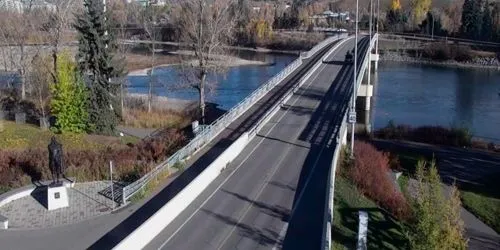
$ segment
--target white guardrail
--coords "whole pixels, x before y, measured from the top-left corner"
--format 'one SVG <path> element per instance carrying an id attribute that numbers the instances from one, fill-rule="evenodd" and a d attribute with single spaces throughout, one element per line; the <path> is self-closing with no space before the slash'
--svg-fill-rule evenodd
<path id="1" fill-rule="evenodd" d="M 122 200 L 123 204 L 126 204 L 127 200 L 142 188 L 161 172 L 171 167 L 177 162 L 181 162 L 204 147 L 230 124 L 241 115 L 291 73 L 302 65 L 302 59 L 310 57 L 322 48 L 342 36 L 336 35 L 326 39 L 314 47 L 302 57 L 302 56 L 295 60 L 279 73 L 272 78 L 266 83 L 261 86 L 219 118 L 209 125 L 185 146 L 172 155 L 165 161 L 158 165 L 149 172 L 137 180 L 122 188 Z"/>
<path id="2" fill-rule="evenodd" d="M 336 143 L 332 164 L 328 174 L 329 180 L 329 184 L 325 199 L 325 206 L 327 206 L 325 210 L 324 222 L 323 227 L 323 232 L 322 249 L 327 250 L 331 249 L 331 233 L 334 210 L 334 189 L 336 168 L 338 163 L 338 159 L 341 149 L 342 142 L 344 137 L 347 132 L 347 121 L 349 108 L 346 108 L 339 132 L 337 135 L 335 143 Z M 371 61 L 369 56 L 375 43 L 378 38 L 378 34 L 377 33 L 373 35 L 368 48 L 364 57 L 363 58 L 364 60 L 360 68 L 357 79 L 357 85 L 356 90 L 351 94 L 357 95 L 358 89 L 361 84 L 363 77 L 359 77 L 359 73 L 364 72 L 368 66 L 368 63 Z"/>
<path id="3" fill-rule="evenodd" d="M 240 137 L 192 181 L 174 197 L 143 223 L 112 249 L 116 250 L 142 249 L 150 242 L 188 206 L 225 168 L 243 150 L 250 140 L 248 133 L 243 133 Z"/>

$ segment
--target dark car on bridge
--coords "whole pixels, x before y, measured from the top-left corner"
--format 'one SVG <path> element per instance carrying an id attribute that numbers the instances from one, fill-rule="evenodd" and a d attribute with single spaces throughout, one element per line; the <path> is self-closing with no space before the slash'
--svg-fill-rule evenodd
<path id="1" fill-rule="evenodd" d="M 345 56 L 345 62 L 350 64 L 351 63 L 353 62 L 353 54 L 349 51 L 348 50 Z"/>

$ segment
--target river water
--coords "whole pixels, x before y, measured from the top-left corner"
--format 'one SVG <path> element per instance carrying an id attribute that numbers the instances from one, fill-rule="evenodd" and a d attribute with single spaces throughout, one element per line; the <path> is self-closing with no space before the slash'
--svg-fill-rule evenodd
<path id="1" fill-rule="evenodd" d="M 270 54 L 241 51 L 236 55 L 244 59 L 266 62 L 272 64 L 267 66 L 259 65 L 249 65 L 229 68 L 225 75 L 213 75 L 209 78 L 209 82 L 212 87 L 207 97 L 207 102 L 217 103 L 220 109 L 228 110 L 239 102 L 264 83 L 282 70 L 298 57 L 292 55 L 278 54 Z M 186 81 L 179 66 L 171 66 L 169 67 L 158 68 L 155 72 L 157 76 L 154 90 L 157 95 L 187 100 L 197 100 L 198 96 L 198 91 L 184 84 Z M 129 83 L 128 92 L 146 94 L 148 91 L 148 76 L 129 76 Z"/>
<path id="2" fill-rule="evenodd" d="M 500 71 L 489 71 L 409 64 L 384 62 L 379 64 L 378 81 L 374 96 L 372 122 L 374 128 L 380 128 L 386 126 L 390 120 L 398 124 L 406 124 L 416 126 L 423 125 L 464 126 L 472 130 L 474 135 L 500 141 Z M 240 101 L 295 59 L 295 55 L 269 54 L 245 52 L 238 55 L 248 60 L 257 60 L 277 63 L 271 66 L 244 66 L 230 68 L 225 77 L 211 77 L 219 82 L 215 89 L 208 97 L 208 101 L 218 104 L 220 108 L 227 110 Z M 166 67 L 157 71 L 159 84 L 155 88 L 156 94 L 175 98 L 196 100 L 198 95 L 193 89 L 179 89 L 174 86 L 182 80 L 177 67 Z M 148 77 L 129 77 L 131 84 L 128 91 L 134 93 L 147 93 Z"/>
<path id="3" fill-rule="evenodd" d="M 469 128 L 475 136 L 493 140 L 500 141 L 500 72 L 474 69 L 466 69 L 424 65 L 384 62 L 379 64 L 378 81 L 374 96 L 373 127 L 379 128 L 387 125 L 391 119 L 397 124 L 402 123 L 417 126 L 422 125 L 433 125 L 465 127 Z"/>

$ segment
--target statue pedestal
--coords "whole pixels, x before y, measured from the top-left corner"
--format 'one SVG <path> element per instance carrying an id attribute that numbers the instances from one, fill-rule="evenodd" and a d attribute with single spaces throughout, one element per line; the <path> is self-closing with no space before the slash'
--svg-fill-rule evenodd
<path id="1" fill-rule="evenodd" d="M 67 207 L 69 206 L 69 202 L 67 190 L 66 186 L 62 184 L 57 184 L 53 185 L 49 185 L 47 189 L 47 207 L 49 211 L 61 208 Z"/>

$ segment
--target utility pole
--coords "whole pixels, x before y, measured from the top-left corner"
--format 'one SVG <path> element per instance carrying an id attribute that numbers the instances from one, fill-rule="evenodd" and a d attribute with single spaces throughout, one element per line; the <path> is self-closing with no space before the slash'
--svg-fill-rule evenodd
<path id="1" fill-rule="evenodd" d="M 115 208 L 115 203 L 114 192 L 113 175 L 113 161 L 111 161 L 109 162 L 110 172 L 110 176 L 111 188 L 112 204 L 112 210 L 116 209 Z"/>
<path id="2" fill-rule="evenodd" d="M 369 87 L 371 84 L 371 47 L 369 47 L 368 60 L 368 67 L 367 84 L 366 92 L 365 108 L 365 112 L 367 109 L 368 105 L 370 98 L 369 100 L 368 93 Z M 369 24 L 369 35 L 370 43 L 371 45 L 371 41 L 373 32 L 372 33 L 373 27 L 372 23 L 373 21 L 373 0 L 370 0 L 370 5 Z"/>
<path id="3" fill-rule="evenodd" d="M 379 32 L 379 28 L 380 12 L 380 0 L 377 0 L 377 16 L 376 31 L 377 35 Z M 376 45 L 376 49 L 375 47 L 376 53 L 378 56 L 378 50 L 379 42 L 377 38 Z"/>
<path id="4" fill-rule="evenodd" d="M 354 138 L 356 119 L 356 107 L 357 75 L 357 67 L 358 37 L 358 23 L 359 17 L 358 19 L 359 11 L 359 0 L 356 0 L 356 7 L 355 28 L 355 37 L 354 58 L 354 76 L 353 91 L 352 95 L 350 117 L 350 121 L 352 125 L 351 136 L 351 157 L 355 156 L 354 155 Z M 354 119 L 352 119 L 352 116 L 354 116 Z"/>

